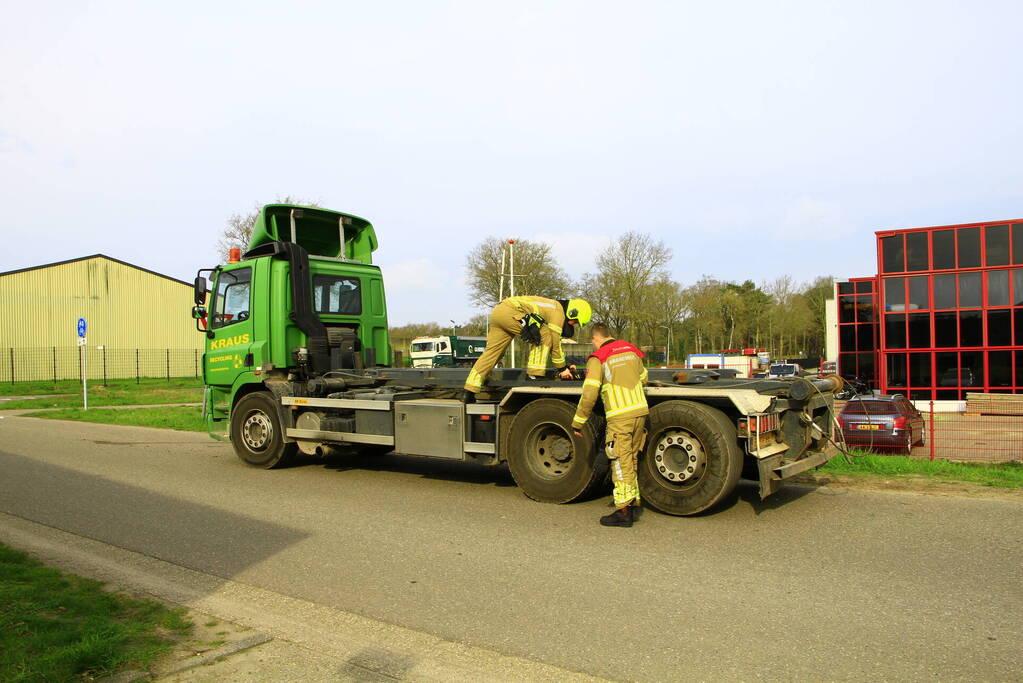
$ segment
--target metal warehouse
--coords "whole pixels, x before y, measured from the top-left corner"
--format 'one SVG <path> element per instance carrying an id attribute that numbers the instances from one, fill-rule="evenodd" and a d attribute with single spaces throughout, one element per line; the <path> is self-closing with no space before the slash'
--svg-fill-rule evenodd
<path id="1" fill-rule="evenodd" d="M 1023 219 L 876 232 L 878 275 L 836 283 L 837 320 L 832 329 L 829 358 L 837 357 L 840 375 L 859 377 L 885 393 L 902 393 L 915 400 L 964 400 L 967 391 L 993 393 L 1023 393 Z"/>
<path id="2" fill-rule="evenodd" d="M 80 377 L 77 320 L 86 319 L 87 371 L 90 378 L 129 377 L 194 376 L 201 360 L 203 339 L 189 315 L 193 295 L 192 284 L 101 254 L 0 273 L 0 381 L 67 379 Z"/>

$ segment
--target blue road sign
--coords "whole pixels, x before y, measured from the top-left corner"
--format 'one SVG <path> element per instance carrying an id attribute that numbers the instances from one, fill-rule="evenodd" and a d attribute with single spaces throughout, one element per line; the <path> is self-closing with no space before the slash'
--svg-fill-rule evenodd
<path id="1" fill-rule="evenodd" d="M 85 318 L 79 318 L 77 322 L 77 333 L 78 337 L 86 337 L 86 329 L 87 327 Z"/>

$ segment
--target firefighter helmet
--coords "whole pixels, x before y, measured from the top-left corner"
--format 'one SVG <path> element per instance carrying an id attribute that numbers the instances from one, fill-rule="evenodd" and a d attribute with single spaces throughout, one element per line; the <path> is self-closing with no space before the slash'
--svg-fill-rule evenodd
<path id="1" fill-rule="evenodd" d="M 567 319 L 578 321 L 580 326 L 585 325 L 590 321 L 592 314 L 592 310 L 590 304 L 584 299 L 577 298 L 569 300 L 566 310 Z"/>

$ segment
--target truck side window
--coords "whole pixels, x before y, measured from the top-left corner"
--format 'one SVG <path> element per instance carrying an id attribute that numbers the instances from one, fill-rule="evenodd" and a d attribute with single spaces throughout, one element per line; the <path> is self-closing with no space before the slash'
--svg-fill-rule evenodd
<path id="1" fill-rule="evenodd" d="M 250 298 L 251 268 L 245 267 L 219 273 L 213 304 L 213 314 L 211 320 L 211 330 L 248 319 L 250 310 Z"/>
<path id="2" fill-rule="evenodd" d="M 448 346 L 448 344 L 447 343 L 442 341 L 440 344 L 440 350 L 443 351 L 447 350 Z"/>
<path id="3" fill-rule="evenodd" d="M 357 278 L 326 275 L 313 275 L 313 291 L 314 307 L 317 313 L 324 314 L 358 315 L 362 313 L 360 282 Z"/>

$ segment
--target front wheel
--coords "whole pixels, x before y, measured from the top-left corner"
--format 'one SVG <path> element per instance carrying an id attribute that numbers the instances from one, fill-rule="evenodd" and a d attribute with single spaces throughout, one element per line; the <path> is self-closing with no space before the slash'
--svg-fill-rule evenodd
<path id="1" fill-rule="evenodd" d="M 280 466 L 286 463 L 298 448 L 294 442 L 286 443 L 276 407 L 275 399 L 271 393 L 259 391 L 245 395 L 235 404 L 231 417 L 231 439 L 235 452 L 242 461 L 251 466 L 268 469 Z"/>
<path id="2" fill-rule="evenodd" d="M 541 502 L 554 503 L 566 503 L 587 496 L 606 483 L 608 470 L 608 460 L 598 450 L 601 419 L 594 417 L 583 427 L 581 439 L 572 433 L 571 424 L 575 411 L 575 405 L 558 399 L 538 399 L 523 408 L 515 417 L 510 436 L 509 468 L 516 483 L 528 497 Z"/>
<path id="3" fill-rule="evenodd" d="M 657 405 L 650 411 L 649 438 L 638 468 L 639 489 L 642 499 L 661 512 L 674 515 L 693 515 L 711 508 L 734 490 L 742 471 L 743 459 L 734 425 L 720 410 L 690 401 L 672 400 Z"/>

